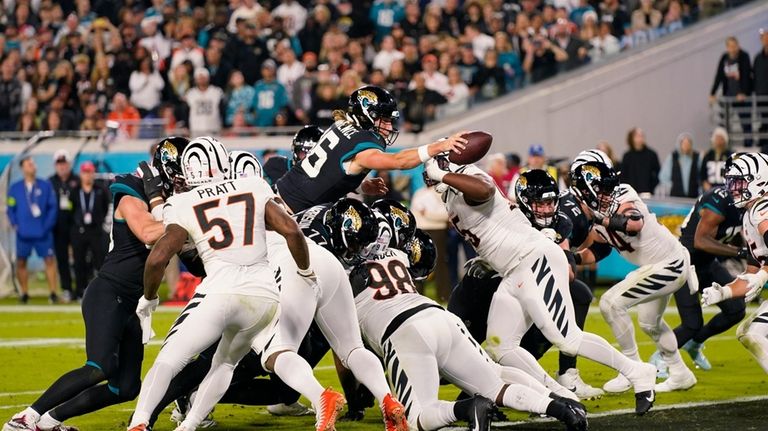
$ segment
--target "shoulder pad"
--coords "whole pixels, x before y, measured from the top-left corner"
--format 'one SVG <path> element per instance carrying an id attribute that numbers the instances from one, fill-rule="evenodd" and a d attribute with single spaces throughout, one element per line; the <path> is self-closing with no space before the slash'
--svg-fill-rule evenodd
<path id="1" fill-rule="evenodd" d="M 621 183 L 617 188 L 617 195 L 619 203 L 622 204 L 628 202 L 639 201 L 640 198 L 636 191 L 629 184 Z"/>
<path id="2" fill-rule="evenodd" d="M 109 187 L 113 196 L 113 200 L 117 203 L 118 198 L 124 195 L 129 195 L 147 202 L 148 200 L 144 193 L 142 180 L 136 176 L 131 174 L 123 174 L 115 177 L 114 181 Z"/>
<path id="3" fill-rule="evenodd" d="M 763 221 L 768 220 L 768 198 L 763 197 L 758 200 L 752 207 L 749 212 L 750 218 L 753 222 L 756 225 Z"/>

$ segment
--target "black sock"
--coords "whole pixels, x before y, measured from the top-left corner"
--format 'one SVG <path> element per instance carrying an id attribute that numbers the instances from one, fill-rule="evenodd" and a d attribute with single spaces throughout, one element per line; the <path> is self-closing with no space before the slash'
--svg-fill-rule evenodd
<path id="1" fill-rule="evenodd" d="M 560 352 L 559 355 L 559 375 L 565 374 L 567 370 L 572 368 L 576 368 L 577 359 L 576 356 L 570 356 Z"/>
<path id="2" fill-rule="evenodd" d="M 60 404 L 69 400 L 89 388 L 107 379 L 100 369 L 87 365 L 71 371 L 63 375 L 46 390 L 30 407 L 42 415 Z"/>
<path id="3" fill-rule="evenodd" d="M 64 421 L 68 419 L 96 411 L 106 407 L 126 401 L 122 399 L 110 389 L 106 383 L 101 385 L 89 388 L 79 394 L 70 400 L 54 408 L 50 413 L 53 418 L 59 421 Z"/>
<path id="4" fill-rule="evenodd" d="M 468 399 L 460 400 L 455 402 L 453 410 L 455 416 L 458 420 L 469 421 L 470 419 L 468 412 L 473 402 L 473 397 Z"/>

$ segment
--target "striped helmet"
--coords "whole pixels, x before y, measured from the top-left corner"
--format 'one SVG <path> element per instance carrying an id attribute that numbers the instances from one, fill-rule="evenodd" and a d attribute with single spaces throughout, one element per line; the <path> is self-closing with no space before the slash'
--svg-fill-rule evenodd
<path id="1" fill-rule="evenodd" d="M 222 143 L 216 139 L 211 137 L 198 137 L 190 142 L 185 148 L 181 158 L 182 168 L 187 185 L 191 188 L 206 184 L 218 182 L 229 178 L 230 172 L 230 164 L 229 155 L 226 149 Z"/>
<path id="2" fill-rule="evenodd" d="M 754 153 L 735 153 L 728 162 L 725 174 L 726 183 L 734 201 L 734 205 L 739 208 L 743 208 L 749 203 L 763 196 L 768 190 L 768 155 L 754 152 Z"/>
<path id="3" fill-rule="evenodd" d="M 596 149 L 591 149 L 580 152 L 573 161 L 571 165 L 570 170 L 572 173 L 580 166 L 586 163 L 591 162 L 599 162 L 604 164 L 610 168 L 613 168 L 613 164 L 607 154 L 600 150 Z"/>
<path id="4" fill-rule="evenodd" d="M 245 151 L 234 150 L 229 152 L 229 156 L 232 174 L 231 179 L 235 179 L 249 177 L 263 177 L 263 171 L 262 166 L 258 159 L 252 153 Z"/>

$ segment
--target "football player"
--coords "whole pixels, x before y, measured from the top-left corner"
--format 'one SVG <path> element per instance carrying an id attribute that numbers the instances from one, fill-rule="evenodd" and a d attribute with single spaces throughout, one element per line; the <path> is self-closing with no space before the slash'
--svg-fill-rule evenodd
<path id="1" fill-rule="evenodd" d="M 495 364 L 472 338 L 460 320 L 433 301 L 416 291 L 412 273 L 420 278 L 428 276 L 434 266 L 436 254 L 430 237 L 418 230 L 413 238 L 398 249 L 388 247 L 367 255 L 366 261 L 358 265 L 350 274 L 360 325 L 367 342 L 386 363 L 392 384 L 406 405 L 412 429 L 433 430 L 447 426 L 459 419 L 469 421 L 472 430 L 483 431 L 490 429 L 490 415 L 494 409 L 494 403 L 518 410 L 550 415 L 564 422 L 570 430 L 587 430 L 586 410 L 580 403 L 559 397 L 525 373 Z M 473 398 L 454 402 L 439 401 L 438 396 L 441 376 L 469 393 L 476 394 Z M 388 244 L 397 234 L 388 226 L 378 231 L 384 236 L 380 244 Z"/>
<path id="2" fill-rule="evenodd" d="M 294 166 L 298 165 L 317 144 L 320 140 L 323 133 L 322 129 L 313 125 L 308 125 L 296 132 L 292 140 L 291 149 L 292 155 L 290 159 L 279 155 L 274 156 L 265 161 L 264 166 L 264 178 L 270 185 L 274 187 L 276 182 L 281 178 Z"/>
<path id="3" fill-rule="evenodd" d="M 768 279 L 768 199 L 765 194 L 768 190 L 768 155 L 760 153 L 743 153 L 734 157 L 725 174 L 727 185 L 736 207 L 745 209 L 742 225 L 742 236 L 750 251 L 751 258 L 748 263 L 747 270 L 730 283 L 722 286 L 716 282 L 702 291 L 702 304 L 706 306 L 719 303 L 730 298 L 744 298 L 748 302 L 758 297 Z M 768 372 L 768 301 L 763 301 L 758 310 L 743 322 L 737 329 L 737 338 L 752 354 L 767 374 Z"/>
<path id="4" fill-rule="evenodd" d="M 179 156 L 189 141 L 184 137 L 167 137 L 158 144 L 152 162 L 154 170 L 143 161 L 140 166 L 141 177 L 129 174 L 117 176 L 110 188 L 113 195 L 114 210 L 110 249 L 95 279 L 89 284 L 82 302 L 82 310 L 86 331 L 85 343 L 87 359 L 84 366 L 66 373 L 55 382 L 29 407 L 14 416 L 3 427 L 3 431 L 37 430 L 72 431 L 78 429 L 61 423 L 65 420 L 116 404 L 133 400 L 139 392 L 143 351 L 142 330 L 135 309 L 143 290 L 142 274 L 149 251 L 147 246 L 155 243 L 164 231 L 161 213 L 165 198 L 172 192 L 177 177 L 181 177 Z"/>
<path id="5" fill-rule="evenodd" d="M 657 392 L 664 392 L 688 389 L 696 384 L 696 378 L 682 360 L 673 331 L 662 318 L 671 296 L 687 282 L 696 285 L 695 272 L 691 277 L 689 254 L 668 229 L 659 223 L 631 186 L 620 184 L 618 174 L 603 162 L 588 162 L 575 167 L 571 174 L 571 190 L 583 204 L 582 208 L 594 221 L 591 246 L 575 254 L 576 264 L 589 264 L 597 262 L 608 255 L 612 247 L 617 249 L 622 256 L 640 268 L 631 272 L 619 283 L 610 288 L 600 299 L 600 309 L 605 319 L 611 327 L 624 354 L 636 361 L 641 361 L 635 337 L 633 322 L 628 313 L 629 308 L 637 306 L 639 325 L 656 343 L 662 356 L 669 366 L 670 377 L 655 387 Z M 602 389 L 615 393 L 626 391 L 631 387 L 631 382 L 623 372 L 606 383 Z"/>
<path id="6" fill-rule="evenodd" d="M 232 179 L 251 177 L 262 177 L 264 169 L 258 159 L 252 153 L 245 151 L 234 150 L 229 153 L 230 166 L 232 170 Z"/>
<path id="7" fill-rule="evenodd" d="M 543 378 L 547 374 L 533 356 L 519 345 L 522 336 L 534 323 L 550 341 L 566 354 L 585 356 L 630 376 L 635 388 L 636 414 L 643 415 L 651 408 L 654 400 L 655 366 L 631 360 L 619 352 L 601 337 L 581 330 L 576 323 L 568 283 L 568 261 L 563 250 L 534 228 L 519 208 L 511 208 L 509 203 L 496 187 L 489 175 L 473 165 L 459 166 L 449 163 L 447 159 L 440 157 L 426 162 L 426 175 L 435 182 L 455 227 L 473 246 L 479 254 L 503 279 L 492 300 L 488 318 L 487 349 L 493 358 L 502 365 L 515 366 L 535 377 Z"/>
<path id="8" fill-rule="evenodd" d="M 393 153 L 385 152 L 386 148 L 394 143 L 399 133 L 396 127 L 399 117 L 397 102 L 389 92 L 377 86 L 364 86 L 351 93 L 347 111 L 340 110 L 334 111 L 334 124 L 324 132 L 319 142 L 303 160 L 276 182 L 277 192 L 293 212 L 299 212 L 319 204 L 334 202 L 359 188 L 366 195 L 383 195 L 388 190 L 382 179 L 362 183 L 370 170 L 393 170 L 413 168 L 439 153 L 451 151 L 461 152 L 466 141 L 462 136 L 465 132 L 458 133 L 448 138 L 414 149 L 408 149 Z"/>
<path id="9" fill-rule="evenodd" d="M 128 430 L 135 431 L 146 430 L 151 414 L 164 395 L 172 379 L 189 361 L 219 339 L 209 372 L 203 380 L 190 410 L 176 431 L 193 431 L 208 414 L 228 388 L 235 367 L 259 334 L 266 334 L 278 315 L 278 290 L 267 260 L 266 229 L 271 230 L 284 237 L 296 265 L 298 275 L 311 290 L 316 285 L 316 276 L 311 267 L 305 239 L 294 220 L 272 199 L 274 195 L 268 185 L 259 176 L 228 180 L 231 169 L 228 153 L 222 144 L 213 138 L 201 137 L 190 142 L 182 153 L 181 164 L 188 191 L 174 194 L 163 207 L 165 231 L 148 256 L 144 276 L 144 294 L 135 310 L 140 319 L 148 319 L 157 304 L 157 294 L 164 270 L 171 256 L 181 250 L 188 238 L 196 245 L 207 275 L 195 291 L 200 300 L 195 307 L 187 307 L 172 326 L 153 366 L 146 377 Z M 145 332 L 152 329 L 144 325 Z"/>

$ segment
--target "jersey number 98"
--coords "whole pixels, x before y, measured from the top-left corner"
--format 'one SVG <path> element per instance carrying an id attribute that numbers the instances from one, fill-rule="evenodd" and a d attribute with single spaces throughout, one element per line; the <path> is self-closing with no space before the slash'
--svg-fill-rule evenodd
<path id="1" fill-rule="evenodd" d="M 374 262 L 368 264 L 368 269 L 371 276 L 369 281 L 370 285 L 369 287 L 376 290 L 373 299 L 380 300 L 390 299 L 399 293 L 407 294 L 408 293 L 416 293 L 415 286 L 406 266 L 401 262 L 397 260 L 393 260 L 388 263 L 386 267 L 381 264 Z"/>

